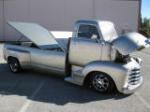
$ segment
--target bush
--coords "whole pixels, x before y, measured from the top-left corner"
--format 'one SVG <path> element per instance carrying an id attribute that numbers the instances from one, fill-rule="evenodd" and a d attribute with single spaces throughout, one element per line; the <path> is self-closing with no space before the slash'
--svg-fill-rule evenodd
<path id="1" fill-rule="evenodd" d="M 142 20 L 140 30 L 139 29 L 140 33 L 141 33 L 147 37 L 149 37 L 150 39 L 150 19 L 146 18 L 145 18 L 143 19 Z"/>

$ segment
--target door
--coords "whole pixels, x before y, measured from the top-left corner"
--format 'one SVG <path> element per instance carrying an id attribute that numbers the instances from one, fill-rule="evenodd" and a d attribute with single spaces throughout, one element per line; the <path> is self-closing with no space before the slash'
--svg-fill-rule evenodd
<path id="1" fill-rule="evenodd" d="M 96 61 L 101 59 L 102 50 L 102 46 L 103 46 L 100 40 L 100 37 L 97 27 L 94 25 L 80 24 L 78 28 L 77 37 L 73 38 L 71 41 L 69 52 L 69 59 L 71 63 L 71 64 L 81 66 L 83 66 L 89 63 L 89 62 Z"/>

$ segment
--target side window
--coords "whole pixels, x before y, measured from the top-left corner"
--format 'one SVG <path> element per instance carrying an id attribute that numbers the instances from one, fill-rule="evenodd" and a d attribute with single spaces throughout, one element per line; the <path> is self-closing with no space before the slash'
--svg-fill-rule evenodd
<path id="1" fill-rule="evenodd" d="M 91 39 L 95 39 L 95 38 L 99 39 L 100 38 L 97 27 L 92 25 L 80 25 L 78 31 L 78 37 L 82 38 Z"/>

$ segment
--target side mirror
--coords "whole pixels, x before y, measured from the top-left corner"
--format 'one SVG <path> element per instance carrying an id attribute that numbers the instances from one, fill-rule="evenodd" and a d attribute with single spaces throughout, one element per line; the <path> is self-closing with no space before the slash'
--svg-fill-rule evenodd
<path id="1" fill-rule="evenodd" d="M 91 36 L 91 39 L 97 40 L 98 38 L 98 36 L 94 34 Z"/>
<path id="2" fill-rule="evenodd" d="M 94 34 L 93 34 L 91 38 L 91 39 L 97 41 L 95 42 L 99 42 L 98 36 Z"/>

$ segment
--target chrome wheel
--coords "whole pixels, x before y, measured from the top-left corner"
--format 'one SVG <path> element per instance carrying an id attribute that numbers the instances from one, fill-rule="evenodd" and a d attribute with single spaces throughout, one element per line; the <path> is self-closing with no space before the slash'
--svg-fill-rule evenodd
<path id="1" fill-rule="evenodd" d="M 19 63 L 17 59 L 11 59 L 9 60 L 8 61 L 9 66 L 11 70 L 11 71 L 15 73 L 19 72 L 20 68 L 20 67 Z"/>
<path id="2" fill-rule="evenodd" d="M 94 74 L 91 79 L 91 87 L 97 91 L 103 93 L 109 92 L 113 89 L 114 85 L 114 84 L 110 77 L 107 75 L 103 73 L 94 73 Z"/>

